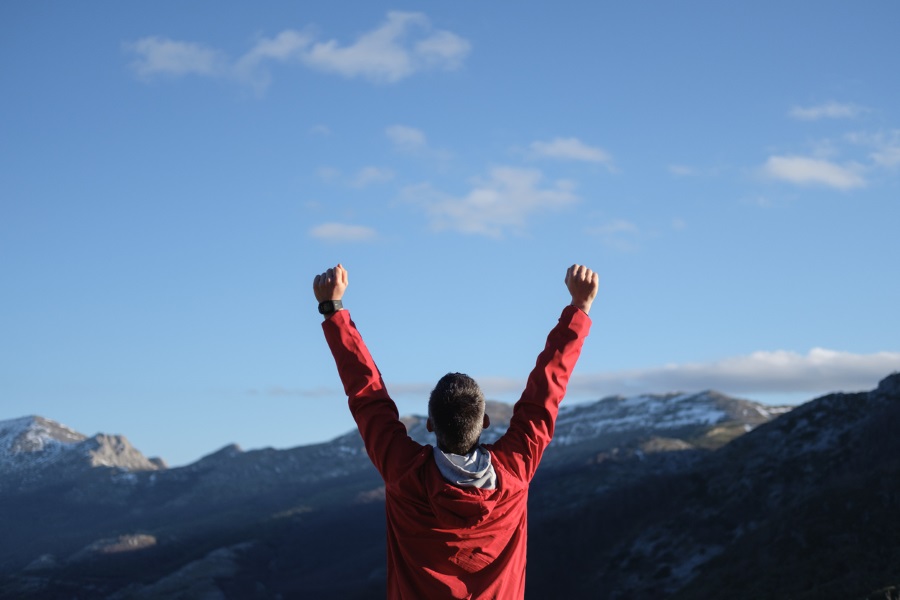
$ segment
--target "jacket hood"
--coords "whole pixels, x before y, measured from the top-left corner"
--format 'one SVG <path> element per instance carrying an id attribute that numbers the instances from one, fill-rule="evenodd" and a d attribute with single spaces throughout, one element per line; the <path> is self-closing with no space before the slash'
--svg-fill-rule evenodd
<path id="1" fill-rule="evenodd" d="M 427 485 L 429 501 L 436 516 L 440 522 L 454 528 L 475 526 L 487 518 L 496 504 L 497 491 L 496 486 L 497 477 L 490 459 L 490 454 L 484 447 L 480 447 L 468 455 L 464 456 L 445 453 L 437 448 L 433 448 L 435 468 L 429 470 Z"/>
<path id="2" fill-rule="evenodd" d="M 491 454 L 485 447 L 478 446 L 465 456 L 446 452 L 438 448 L 434 448 L 433 455 L 440 472 L 447 481 L 459 487 L 473 487 L 485 489 L 496 489 L 496 475 L 491 458 Z"/>

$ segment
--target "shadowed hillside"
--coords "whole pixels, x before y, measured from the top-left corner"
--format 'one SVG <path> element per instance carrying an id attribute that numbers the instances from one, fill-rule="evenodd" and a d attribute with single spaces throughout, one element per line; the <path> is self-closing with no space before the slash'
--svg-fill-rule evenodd
<path id="1" fill-rule="evenodd" d="M 892 375 L 870 393 L 828 395 L 786 412 L 711 392 L 606 399 L 562 410 L 555 438 L 534 481 L 529 502 L 529 562 L 527 593 L 530 598 L 711 598 L 724 593 L 736 598 L 884 598 L 900 580 L 900 528 L 900 438 L 892 433 L 900 413 L 900 375 Z M 269 449 L 244 452 L 231 445 L 183 468 L 167 469 L 161 461 L 144 459 L 118 436 L 88 438 L 41 417 L 0 422 L 0 464 L 6 469 L 0 494 L 0 596 L 7 598 L 85 597 L 134 598 L 218 597 L 223 598 L 383 598 L 386 573 L 383 488 L 354 431 L 327 443 L 279 451 Z M 490 403 L 493 425 L 484 441 L 495 440 L 507 427 L 511 407 Z M 429 443 L 422 417 L 403 418 L 412 438 Z M 96 440 L 105 438 L 116 450 L 104 449 L 105 464 L 97 464 Z"/>

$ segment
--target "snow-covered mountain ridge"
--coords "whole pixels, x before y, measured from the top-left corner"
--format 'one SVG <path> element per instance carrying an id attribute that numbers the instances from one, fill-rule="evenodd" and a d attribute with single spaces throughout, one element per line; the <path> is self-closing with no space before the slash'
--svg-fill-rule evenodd
<path id="1" fill-rule="evenodd" d="M 788 411 L 790 407 L 769 407 L 750 401 L 733 398 L 714 391 L 706 391 L 698 393 L 680 393 L 657 395 L 644 395 L 629 397 L 611 396 L 590 404 L 562 405 L 559 411 L 554 439 L 556 445 L 572 445 L 613 433 L 640 432 L 653 432 L 660 433 L 695 426 L 711 426 L 728 421 L 737 421 L 743 423 L 747 431 Z"/>
<path id="2" fill-rule="evenodd" d="M 0 470 L 8 472 L 55 462 L 64 453 L 72 451 L 86 436 L 54 421 L 37 416 L 29 416 L 16 419 L 0 421 Z"/>
<path id="3" fill-rule="evenodd" d="M 68 475 L 96 467 L 110 467 L 130 471 L 155 470 L 166 467 L 160 459 L 148 459 L 133 447 L 124 436 L 101 434 L 89 437 L 53 420 L 38 416 L 29 416 L 20 418 L 0 421 L 0 475 L 26 481 L 45 476 L 64 478 Z"/>
<path id="4" fill-rule="evenodd" d="M 709 427 L 726 422 L 741 424 L 745 432 L 778 416 L 790 408 L 768 406 L 727 396 L 713 390 L 693 394 L 677 393 L 628 397 L 612 396 L 591 403 L 565 404 L 560 408 L 552 447 L 560 448 L 604 439 L 610 435 L 663 436 L 683 428 Z M 32 478 L 52 466 L 53 470 L 92 467 L 112 467 L 127 471 L 153 471 L 166 468 L 161 459 L 147 459 L 122 436 L 98 434 L 90 438 L 60 423 L 38 416 L 0 421 L 0 473 Z M 328 457 L 367 461 L 358 432 L 351 431 L 327 443 L 297 448 L 288 452 L 315 449 L 321 460 Z M 512 412 L 512 405 L 488 401 L 486 410 L 491 417 L 491 427 L 482 434 L 482 443 L 493 443 L 507 430 Z M 229 463 L 244 454 L 271 453 L 271 450 L 243 452 L 236 446 L 228 446 L 184 468 L 208 467 L 222 462 Z M 410 436 L 422 444 L 435 444 L 434 436 L 425 430 L 425 415 L 412 415 L 402 418 Z M 344 468 L 333 468 L 331 474 L 343 473 Z M 315 476 L 307 470 L 303 477 Z"/>

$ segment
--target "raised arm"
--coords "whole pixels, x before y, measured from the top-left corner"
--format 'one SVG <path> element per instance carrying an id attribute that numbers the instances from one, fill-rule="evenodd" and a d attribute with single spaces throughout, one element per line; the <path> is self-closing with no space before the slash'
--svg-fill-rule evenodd
<path id="1" fill-rule="evenodd" d="M 333 355 L 348 401 L 350 410 L 358 427 L 370 459 L 387 482 L 405 472 L 406 466 L 421 449 L 420 445 L 409 438 L 405 427 L 399 419 L 396 405 L 389 396 L 379 371 L 349 314 L 342 306 L 334 307 L 328 303 L 341 301 L 348 284 L 348 275 L 342 264 L 338 265 L 314 277 L 313 287 L 316 299 L 320 302 L 320 310 L 326 317 L 322 325 L 326 340 Z M 325 309 L 336 308 L 332 311 L 323 310 L 323 304 Z"/>
<path id="2" fill-rule="evenodd" d="M 559 405 L 565 395 L 568 382 L 591 326 L 591 321 L 587 314 L 597 293 L 599 279 L 596 273 L 581 265 L 573 265 L 567 270 L 565 282 L 571 296 L 571 303 L 563 310 L 558 323 L 551 331 L 530 375 L 520 400 L 516 403 L 508 431 L 493 447 L 507 458 L 507 466 L 517 472 L 521 478 L 528 480 L 532 478 L 539 464 L 545 449 L 552 439 Z"/>

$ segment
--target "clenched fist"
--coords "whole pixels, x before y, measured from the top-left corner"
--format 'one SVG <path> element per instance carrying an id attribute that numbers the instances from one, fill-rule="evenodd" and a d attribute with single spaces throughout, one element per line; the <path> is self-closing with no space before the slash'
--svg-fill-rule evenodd
<path id="1" fill-rule="evenodd" d="M 317 301 L 322 302 L 328 300 L 340 300 L 342 297 L 348 285 L 348 276 L 347 271 L 340 263 L 320 274 L 315 276 L 313 284 L 313 290 Z"/>
<path id="2" fill-rule="evenodd" d="M 587 314 L 597 293 L 599 285 L 599 275 L 583 265 L 574 264 L 566 271 L 565 282 L 572 298 L 571 305 L 575 306 Z"/>

